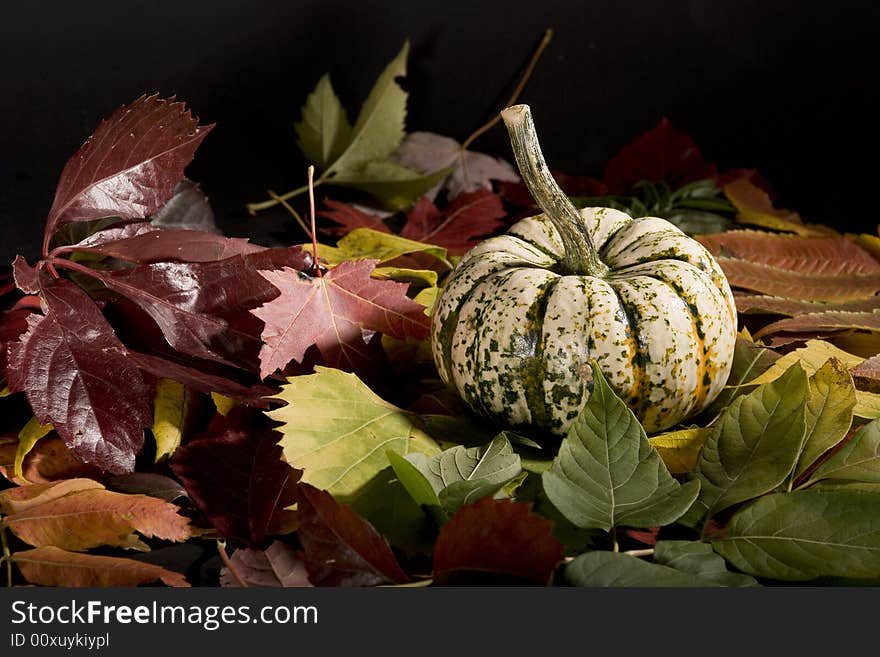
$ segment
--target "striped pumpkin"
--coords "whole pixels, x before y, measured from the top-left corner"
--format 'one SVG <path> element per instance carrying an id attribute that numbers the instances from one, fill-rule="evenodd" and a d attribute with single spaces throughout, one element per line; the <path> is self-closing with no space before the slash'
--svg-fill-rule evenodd
<path id="1" fill-rule="evenodd" d="M 667 221 L 655 217 L 635 218 L 610 208 L 575 209 L 549 173 L 539 147 L 528 107 L 520 104 L 503 112 L 522 177 L 544 214 L 524 219 L 503 235 L 487 239 L 464 255 L 446 282 L 432 317 L 432 356 L 444 381 L 454 386 L 471 408 L 508 427 L 531 427 L 563 435 L 593 389 L 590 362 L 594 359 L 611 385 L 651 433 L 668 428 L 704 409 L 720 392 L 730 371 L 736 334 L 736 309 L 727 280 L 708 250 Z"/>

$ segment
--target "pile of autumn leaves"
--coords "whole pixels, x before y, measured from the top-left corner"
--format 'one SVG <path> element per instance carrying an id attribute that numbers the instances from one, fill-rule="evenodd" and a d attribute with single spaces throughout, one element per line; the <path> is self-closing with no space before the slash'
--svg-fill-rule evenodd
<path id="1" fill-rule="evenodd" d="M 572 478 L 571 453 L 591 448 L 590 418 L 629 413 L 609 390 L 595 398 L 559 452 L 475 419 L 437 378 L 427 344 L 430 310 L 446 274 L 467 249 L 534 209 L 512 166 L 433 133 L 404 133 L 405 93 L 394 80 L 405 72 L 406 47 L 381 75 L 352 126 L 325 76 L 307 101 L 297 131 L 304 154 L 321 169 L 318 185 L 351 187 L 365 193 L 363 206 L 324 200 L 316 261 L 310 245 L 268 248 L 218 234 L 205 197 L 183 174 L 207 132 L 180 103 L 144 96 L 105 120 L 64 169 L 47 219 L 42 256 L 35 264 L 16 258 L 12 275 L 0 280 L 0 471 L 13 485 L 0 493 L 5 572 L 8 581 L 61 586 L 199 582 L 198 572 L 174 572 L 153 561 L 168 545 L 189 540 L 219 550 L 225 562 L 223 585 L 357 585 L 500 581 L 555 583 L 756 584 L 747 573 L 770 580 L 877 576 L 877 563 L 838 552 L 815 556 L 839 564 L 839 571 L 824 571 L 807 559 L 776 571 L 739 552 L 752 500 L 765 506 L 765 517 L 811 509 L 813 489 L 876 491 L 880 434 L 871 420 L 880 417 L 880 322 L 880 237 L 840 234 L 774 207 L 763 183 L 749 170 L 719 174 L 688 137 L 664 121 L 612 158 L 602 179 L 557 176 L 570 196 L 626 196 L 643 181 L 700 190 L 702 207 L 719 208 L 719 226 L 737 222 L 749 227 L 700 236 L 730 279 L 744 327 L 727 390 L 695 424 L 648 438 L 634 420 L 614 439 L 644 466 L 667 473 L 655 491 L 641 491 L 638 478 L 619 483 L 665 509 L 628 516 L 599 499 L 588 514 L 577 503 L 592 480 L 617 478 L 613 465 Z M 776 466 L 754 471 L 733 486 L 711 464 L 731 458 L 723 441 L 735 435 Z M 748 435 L 742 418 L 770 408 L 774 394 L 793 405 Z M 697 541 L 666 541 L 662 527 L 677 521 L 694 530 Z M 834 530 L 863 532 L 878 514 L 867 508 Z M 652 551 L 651 562 L 618 553 L 627 547 Z M 798 412 L 804 433 L 787 431 Z M 719 554 L 742 572 L 728 572 Z"/>

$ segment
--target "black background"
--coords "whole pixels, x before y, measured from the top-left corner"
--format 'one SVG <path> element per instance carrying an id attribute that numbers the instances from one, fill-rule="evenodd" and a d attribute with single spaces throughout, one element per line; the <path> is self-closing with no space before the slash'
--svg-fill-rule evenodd
<path id="1" fill-rule="evenodd" d="M 103 116 L 147 91 L 184 99 L 204 123 L 216 123 L 187 172 L 208 192 L 222 227 L 231 234 L 283 240 L 290 222 L 280 210 L 249 219 L 243 211 L 246 202 L 263 200 L 267 188 L 283 191 L 303 183 L 305 165 L 296 147 L 293 127 L 303 101 L 322 73 L 330 72 L 338 94 L 353 116 L 377 75 L 409 37 L 412 44 L 407 85 L 410 91 L 408 130 L 426 129 L 463 139 L 501 107 L 545 27 L 556 33 L 522 99 L 532 106 L 550 166 L 575 174 L 600 174 L 605 161 L 627 142 L 665 116 L 699 142 L 707 159 L 722 167 L 756 167 L 775 189 L 779 205 L 799 210 L 805 218 L 847 230 L 873 230 L 879 218 L 871 211 L 876 100 L 876 28 L 880 12 L 876 3 L 729 0 L 689 1 L 442 0 L 437 2 L 352 0 L 85 1 L 3 3 L 0 38 L 4 51 L 0 64 L 0 264 L 9 263 L 17 252 L 35 258 L 59 171 Z M 511 158 L 503 126 L 477 140 L 473 148 Z"/>

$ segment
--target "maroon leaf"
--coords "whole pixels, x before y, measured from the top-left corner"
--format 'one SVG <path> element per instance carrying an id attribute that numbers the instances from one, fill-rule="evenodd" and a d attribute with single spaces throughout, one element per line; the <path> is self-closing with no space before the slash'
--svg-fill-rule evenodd
<path id="1" fill-rule="evenodd" d="M 254 244 L 243 238 L 228 238 L 217 234 L 193 230 L 165 229 L 154 228 L 151 230 L 139 229 L 136 234 L 116 240 L 108 240 L 105 235 L 96 246 L 90 246 L 87 241 L 69 249 L 74 250 L 92 252 L 134 263 L 149 264 L 165 261 L 178 262 L 209 262 L 222 260 L 238 255 L 246 255 L 266 250 L 266 247 Z M 111 229 L 102 233 L 118 232 L 125 233 L 128 228 L 145 226 L 139 223 L 127 226 L 123 229 Z"/>
<path id="2" fill-rule="evenodd" d="M 337 226 L 322 228 L 323 232 L 332 235 L 344 235 L 357 228 L 369 228 L 381 232 L 390 233 L 390 230 L 383 220 L 381 215 L 364 212 L 348 204 L 327 199 L 323 202 L 328 209 L 318 212 L 318 216 L 329 219 L 339 225 Z"/>
<path id="3" fill-rule="evenodd" d="M 699 148 L 688 135 L 674 128 L 668 119 L 664 117 L 659 124 L 624 147 L 606 165 L 603 180 L 611 194 L 623 194 L 629 191 L 640 181 L 649 181 L 654 182 L 665 181 L 674 188 L 688 182 L 706 178 L 714 178 L 717 174 L 715 166 L 705 162 Z"/>
<path id="4" fill-rule="evenodd" d="M 27 330 L 28 326 L 27 318 L 35 311 L 31 308 L 26 306 L 24 307 L 17 307 L 7 311 L 0 312 L 0 379 L 6 378 L 7 360 L 7 353 L 9 344 L 17 340 Z"/>
<path id="5" fill-rule="evenodd" d="M 119 108 L 109 119 L 102 121 L 94 133 L 68 162 L 61 174 L 54 201 L 47 218 L 45 244 L 49 243 L 52 234 L 66 224 L 96 220 L 107 217 L 130 219 L 146 217 L 156 212 L 173 196 L 175 188 L 201 142 L 213 126 L 200 126 L 183 104 L 159 98 L 155 95 L 140 97 L 128 106 Z"/>
<path id="6" fill-rule="evenodd" d="M 29 329 L 19 340 L 9 345 L 7 375 L 11 390 L 24 391 L 37 419 L 43 424 L 53 424 L 57 433 L 82 460 L 114 473 L 125 473 L 133 470 L 136 455 L 143 445 L 143 429 L 152 424 L 152 411 L 146 386 L 139 371 L 126 355 L 127 351 L 90 297 L 73 283 L 61 279 L 42 285 L 42 297 L 47 309 L 46 315 L 31 314 L 27 319 Z"/>
<path id="7" fill-rule="evenodd" d="M 763 327 L 754 334 L 756 340 L 768 335 L 782 332 L 805 333 L 823 333 L 854 329 L 876 332 L 880 332 L 880 313 L 870 312 L 851 312 L 828 311 L 808 314 L 803 314 L 774 322 Z"/>
<path id="8" fill-rule="evenodd" d="M 195 182 L 188 179 L 183 179 L 176 186 L 172 197 L 153 217 L 152 223 L 156 228 L 191 230 L 203 232 L 220 233 L 219 229 L 216 225 L 214 214 L 207 197 Z"/>
<path id="9" fill-rule="evenodd" d="M 299 501 L 300 525 L 298 531 L 299 542 L 303 545 L 310 582 L 317 586 L 372 586 L 389 583 L 403 584 L 408 580 L 387 542 L 370 523 L 359 516 L 349 507 L 336 502 L 330 494 L 303 483 L 299 488 Z"/>
<path id="10" fill-rule="evenodd" d="M 39 291 L 39 272 L 37 268 L 29 265 L 24 257 L 18 254 L 13 263 L 13 272 L 15 284 L 19 289 L 27 294 L 37 294 Z"/>
<path id="11" fill-rule="evenodd" d="M 293 513 L 284 509 L 295 502 L 296 483 L 301 473 L 283 461 L 281 448 L 277 445 L 280 435 L 270 427 L 262 414 L 236 407 L 226 416 L 216 415 L 205 431 L 177 449 L 168 463 L 195 504 L 223 536 L 259 548 L 267 536 L 290 526 Z"/>
<path id="12" fill-rule="evenodd" d="M 13 274 L 4 272 L 5 273 L 0 274 L 0 298 L 1 298 L 16 289 L 16 285 Z"/>
<path id="13" fill-rule="evenodd" d="M 361 352 L 368 352 L 363 330 L 377 331 L 399 339 L 410 337 L 424 340 L 430 332 L 430 320 L 424 313 L 424 308 L 406 297 L 407 284 L 371 279 L 370 275 L 376 264 L 376 260 L 344 261 L 321 277 L 314 278 L 290 269 L 260 272 L 264 278 L 282 292 L 277 298 L 254 310 L 253 314 L 265 322 L 262 337 L 264 344 L 260 354 L 261 374 L 264 378 L 293 360 L 301 363 L 308 348 L 316 344 L 326 365 L 350 370 L 362 359 Z"/>
<path id="14" fill-rule="evenodd" d="M 409 213 L 406 222 L 401 231 L 401 236 L 412 240 L 421 241 L 445 247 L 453 255 L 461 255 L 478 243 L 480 239 L 492 233 L 505 223 L 499 220 L 506 216 L 501 198 L 490 191 L 483 189 L 470 193 L 460 195 L 441 212 L 428 198 L 421 198 Z"/>
<path id="15" fill-rule="evenodd" d="M 249 587 L 312 587 L 300 551 L 289 545 L 277 540 L 264 550 L 242 549 L 236 550 L 231 556 L 230 561 L 238 577 Z M 226 587 L 236 587 L 240 585 L 236 578 L 228 568 L 223 568 L 220 577 L 220 585 Z"/>
<path id="16" fill-rule="evenodd" d="M 310 257 L 296 247 L 263 250 L 214 262 L 196 263 L 161 262 L 113 272 L 103 272 L 65 264 L 98 279 L 107 287 L 130 300 L 150 315 L 162 332 L 169 345 L 178 351 L 192 356 L 235 366 L 252 367 L 260 347 L 261 324 L 249 311 L 278 296 L 278 290 L 257 271 L 283 267 L 300 269 L 311 265 Z"/>
<path id="17" fill-rule="evenodd" d="M 465 505 L 443 526 L 436 541 L 434 555 L 434 579 L 439 583 L 449 583 L 455 575 L 475 572 L 510 575 L 544 585 L 549 583 L 554 570 L 563 557 L 564 548 L 552 535 L 550 521 L 531 513 L 531 503 L 485 498 L 475 503 Z"/>

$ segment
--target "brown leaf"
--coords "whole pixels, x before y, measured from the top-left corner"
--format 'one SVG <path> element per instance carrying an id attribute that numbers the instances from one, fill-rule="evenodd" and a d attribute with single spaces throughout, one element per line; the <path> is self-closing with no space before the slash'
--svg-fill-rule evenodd
<path id="1" fill-rule="evenodd" d="M 15 436 L 11 438 L 0 438 L 0 473 L 14 483 L 22 486 L 32 483 L 44 483 L 73 478 L 93 478 L 100 477 L 102 473 L 96 466 L 83 463 L 65 444 L 63 440 L 57 437 L 49 436 L 39 441 L 25 457 L 22 468 L 24 479 L 15 478 L 13 467 L 19 439 Z"/>
<path id="2" fill-rule="evenodd" d="M 6 527 L 20 539 L 36 548 L 51 545 L 67 550 L 80 551 L 104 545 L 118 547 L 143 547 L 133 534 L 135 530 L 148 537 L 174 541 L 185 541 L 191 536 L 188 519 L 178 514 L 178 507 L 161 500 L 142 495 L 128 495 L 99 488 L 92 488 L 72 492 L 6 516 L 4 520 Z"/>
<path id="3" fill-rule="evenodd" d="M 56 547 L 48 546 L 15 553 L 12 558 L 26 580 L 33 584 L 54 587 L 130 587 L 160 581 L 168 586 L 177 587 L 189 587 L 184 575 L 150 564 L 130 559 L 77 553 L 63 550 Z"/>
<path id="4" fill-rule="evenodd" d="M 201 126 L 181 102 L 171 102 L 153 95 L 141 97 L 129 105 L 119 108 L 109 119 L 102 121 L 94 133 L 66 164 L 60 177 L 54 201 L 46 221 L 46 242 L 60 228 L 70 223 L 89 221 L 110 217 L 125 219 L 143 218 L 155 213 L 174 195 L 175 188 L 201 142 L 213 126 Z"/>
<path id="5" fill-rule="evenodd" d="M 741 292 L 733 292 L 738 314 L 772 314 L 794 316 L 831 311 L 854 312 L 871 312 L 875 310 L 880 310 L 880 297 L 876 296 L 843 303 L 826 303 L 797 299 L 750 294 Z"/>
<path id="6" fill-rule="evenodd" d="M 863 274 L 880 274 L 880 263 L 858 245 L 843 237 L 803 237 L 753 230 L 737 230 L 696 237 L 714 255 L 741 259 L 803 273 L 822 275 Z"/>
<path id="7" fill-rule="evenodd" d="M 547 520 L 531 512 L 531 503 L 489 498 L 462 507 L 442 528 L 435 545 L 434 558 L 434 580 L 439 583 L 447 583 L 457 575 L 476 572 L 510 575 L 547 586 L 558 563 L 562 560 L 564 548 L 551 534 L 552 524 Z"/>
<path id="8" fill-rule="evenodd" d="M 298 508 L 301 515 L 301 524 L 297 535 L 305 551 L 306 564 L 311 582 L 317 586 L 371 586 L 389 583 L 404 583 L 410 580 L 402 569 L 387 542 L 372 525 L 358 515 L 349 507 L 336 502 L 331 495 L 308 484 L 301 484 L 299 488 L 300 498 Z"/>
<path id="9" fill-rule="evenodd" d="M 309 587 L 313 586 L 308 579 L 308 574 L 301 553 L 290 545 L 276 540 L 266 550 L 238 549 L 230 556 L 230 561 L 237 574 L 248 587 Z M 220 585 L 226 587 L 239 587 L 239 583 L 227 567 L 220 573 Z"/>
<path id="10" fill-rule="evenodd" d="M 880 313 L 870 312 L 847 312 L 829 311 L 809 314 L 804 314 L 774 322 L 765 326 L 754 334 L 755 339 L 759 339 L 765 336 L 781 332 L 814 333 L 853 329 L 880 332 Z"/>
<path id="11" fill-rule="evenodd" d="M 868 298 L 880 291 L 880 274 L 840 276 L 807 274 L 777 268 L 762 264 L 720 256 L 715 259 L 723 270 L 731 286 L 747 289 L 769 295 L 826 302 L 845 302 Z"/>
<path id="12" fill-rule="evenodd" d="M 0 492 L 0 510 L 5 516 L 25 511 L 36 506 L 47 503 L 75 492 L 94 489 L 104 489 L 103 485 L 91 479 L 83 478 L 76 478 L 49 483 L 39 483 L 23 485 Z"/>

